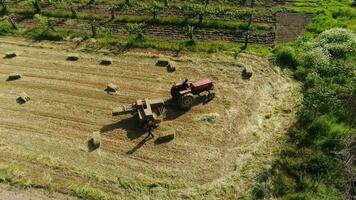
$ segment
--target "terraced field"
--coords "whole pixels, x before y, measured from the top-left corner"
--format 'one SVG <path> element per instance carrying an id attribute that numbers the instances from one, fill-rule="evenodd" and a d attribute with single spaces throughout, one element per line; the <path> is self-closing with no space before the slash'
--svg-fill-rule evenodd
<path id="1" fill-rule="evenodd" d="M 42 14 L 54 19 L 54 27 L 63 29 L 78 30 L 89 32 L 93 23 L 100 27 L 105 27 L 117 37 L 125 38 L 129 35 L 121 29 L 126 28 L 128 23 L 140 23 L 144 24 L 143 33 L 151 38 L 165 40 L 185 40 L 188 38 L 187 33 L 187 25 L 195 26 L 194 33 L 196 39 L 202 41 L 226 41 L 240 43 L 244 43 L 248 33 L 248 43 L 262 44 L 267 45 L 273 45 L 277 42 L 289 41 L 298 37 L 302 32 L 305 26 L 311 19 L 312 15 L 296 14 L 293 20 L 290 20 L 285 24 L 279 13 L 289 13 L 289 10 L 294 9 L 304 10 L 307 12 L 311 12 L 315 11 L 318 5 L 317 0 L 311 1 L 300 0 L 288 1 L 256 1 L 252 10 L 248 0 L 243 4 L 238 4 L 228 1 L 212 1 L 207 6 L 200 2 L 182 1 L 172 1 L 166 6 L 162 3 L 153 3 L 149 1 L 144 1 L 131 4 L 124 4 L 120 1 L 116 2 L 110 1 L 99 1 L 93 5 L 88 5 L 87 2 L 73 0 L 74 4 L 41 4 L 41 12 Z M 20 27 L 25 28 L 34 27 L 37 22 L 33 19 L 34 11 L 33 7 L 25 1 L 15 1 L 7 6 L 14 16 Z M 249 23 L 251 12 L 252 14 L 251 23 Z M 287 32 L 288 36 L 284 37 Z"/>

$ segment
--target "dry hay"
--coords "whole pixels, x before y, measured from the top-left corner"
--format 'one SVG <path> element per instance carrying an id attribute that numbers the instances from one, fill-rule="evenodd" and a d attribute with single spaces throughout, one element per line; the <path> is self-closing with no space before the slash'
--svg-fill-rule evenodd
<path id="1" fill-rule="evenodd" d="M 79 59 L 79 55 L 77 54 L 71 54 L 67 56 L 66 60 L 69 61 L 78 61 Z"/>
<path id="2" fill-rule="evenodd" d="M 17 52 L 6 52 L 4 58 L 8 59 L 16 57 L 18 54 Z"/>
<path id="3" fill-rule="evenodd" d="M 99 148 L 101 145 L 101 133 L 98 131 L 92 133 L 91 137 L 88 142 L 88 149 L 90 152 L 95 150 Z"/>
<path id="4" fill-rule="evenodd" d="M 292 123 L 294 114 L 281 113 L 281 109 L 276 109 L 279 102 L 289 102 L 299 96 L 297 92 L 291 95 L 294 87 L 283 77 L 277 73 L 263 60 L 250 55 L 237 58 L 236 63 L 247 63 L 254 68 L 254 78 L 244 82 L 241 77 L 242 69 L 230 64 L 235 62 L 233 57 L 213 55 L 208 58 L 197 55 L 184 55 L 175 61 L 182 67 L 173 74 L 167 72 L 165 68 L 152 67 L 158 59 L 141 52 L 128 52 L 113 59 L 120 67 L 103 67 L 99 65 L 100 55 L 94 54 L 80 54 L 93 59 L 80 59 L 74 66 L 63 59 L 68 55 L 67 48 L 52 44 L 56 48 L 51 49 L 35 48 L 33 43 L 17 45 L 19 38 L 13 40 L 11 44 L 1 43 L 0 37 L 0 50 L 13 49 L 26 53 L 30 59 L 20 59 L 9 62 L 4 68 L 4 72 L 19 71 L 24 74 L 33 75 L 13 84 L 0 84 L 0 102 L 3 106 L 0 114 L 2 143 L 8 144 L 9 148 L 3 148 L 0 156 L 4 163 L 14 161 L 31 173 L 23 175 L 35 184 L 40 184 L 41 173 L 45 166 L 22 157 L 22 150 L 42 155 L 49 155 L 62 161 L 60 168 L 45 168 L 53 178 L 53 190 L 58 191 L 70 191 L 71 187 L 90 181 L 91 187 L 119 195 L 118 199 L 130 196 L 134 199 L 149 197 L 153 199 L 177 199 L 181 198 L 202 199 L 232 199 L 251 189 L 254 179 L 261 170 L 273 157 L 273 150 L 282 143 L 278 139 L 288 127 L 286 123 Z M 117 106 L 131 104 L 135 99 L 159 97 L 169 100 L 171 81 L 186 79 L 197 80 L 208 78 L 215 80 L 216 98 L 208 103 L 199 100 L 188 112 L 167 106 L 167 117 L 156 130 L 156 139 L 144 140 L 147 134 L 137 123 L 137 119 L 129 114 L 116 117 L 111 116 L 110 111 Z M 10 91 L 25 91 L 37 99 L 21 108 L 8 98 Z M 92 135 L 93 130 L 100 130 L 101 136 L 100 148 L 94 153 L 88 153 L 87 143 L 99 145 Z M 120 87 L 120 95 L 107 95 L 103 90 L 110 81 Z M 269 112 L 274 113 L 268 120 L 263 116 Z M 175 133 L 172 140 L 164 136 Z M 30 134 L 27 140 L 20 141 Z M 15 152 L 5 153 L 7 149 Z M 152 188 L 153 183 L 159 187 Z M 15 132 L 11 127 L 17 127 Z"/>
<path id="5" fill-rule="evenodd" d="M 21 79 L 22 77 L 20 74 L 16 73 L 14 74 L 10 74 L 7 79 L 7 81 L 11 81 Z"/>
<path id="6" fill-rule="evenodd" d="M 168 72 L 172 72 L 176 71 L 176 67 L 175 63 L 171 62 L 166 66 Z"/>
<path id="7" fill-rule="evenodd" d="M 17 99 L 17 101 L 19 104 L 23 104 L 29 101 L 30 99 L 30 97 L 24 92 L 21 94 L 20 95 Z"/>
<path id="8" fill-rule="evenodd" d="M 110 94 L 116 93 L 118 89 L 118 86 L 112 83 L 110 83 L 106 86 L 108 87 L 104 90 Z"/>
<path id="9" fill-rule="evenodd" d="M 156 66 L 167 67 L 165 66 L 169 65 L 169 61 L 164 59 L 159 59 L 156 64 Z"/>
<path id="10" fill-rule="evenodd" d="M 242 77 L 245 79 L 250 79 L 252 76 L 253 72 L 251 67 L 245 66 L 243 69 L 242 73 Z"/>
<path id="11" fill-rule="evenodd" d="M 113 60 L 109 58 L 105 58 L 101 60 L 100 65 L 102 65 L 107 66 L 112 64 L 113 62 Z"/>
<path id="12" fill-rule="evenodd" d="M 159 59 L 156 63 L 156 66 L 165 67 L 166 67 L 167 71 L 170 72 L 174 72 L 176 69 L 175 63 L 174 63 L 171 61 L 163 59 Z"/>

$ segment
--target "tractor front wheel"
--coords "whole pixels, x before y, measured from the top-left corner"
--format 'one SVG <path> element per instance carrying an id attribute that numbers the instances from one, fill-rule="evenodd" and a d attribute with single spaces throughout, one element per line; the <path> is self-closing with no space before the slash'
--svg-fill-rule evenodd
<path id="1" fill-rule="evenodd" d="M 179 107 L 183 109 L 187 109 L 191 107 L 193 104 L 194 99 L 193 94 L 186 94 L 180 98 L 179 103 Z"/>
<path id="2" fill-rule="evenodd" d="M 207 97 L 209 102 L 211 100 L 215 97 L 215 92 L 212 90 L 210 90 Z"/>

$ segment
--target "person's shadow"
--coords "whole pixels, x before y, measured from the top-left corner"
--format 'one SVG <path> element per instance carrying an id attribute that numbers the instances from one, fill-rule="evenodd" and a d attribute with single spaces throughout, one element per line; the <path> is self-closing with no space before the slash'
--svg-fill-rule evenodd
<path id="1" fill-rule="evenodd" d="M 140 141 L 137 145 L 127 152 L 126 154 L 130 155 L 134 153 L 139 149 L 148 141 L 151 139 L 152 139 L 152 137 L 148 135 L 144 138 L 144 139 Z"/>

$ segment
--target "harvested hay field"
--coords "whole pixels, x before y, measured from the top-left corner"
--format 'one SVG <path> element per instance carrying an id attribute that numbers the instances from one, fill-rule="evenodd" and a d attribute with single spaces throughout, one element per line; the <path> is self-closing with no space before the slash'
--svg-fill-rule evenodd
<path id="1" fill-rule="evenodd" d="M 241 54 L 235 60 L 232 55 L 220 54 L 211 54 L 207 55 L 193 54 L 172 57 L 177 67 L 175 73 L 168 73 L 166 69 L 154 66 L 159 58 L 166 56 L 155 52 L 129 52 L 119 55 L 107 55 L 77 52 L 81 59 L 76 62 L 66 62 L 67 55 L 73 51 L 71 44 L 35 43 L 17 38 L 3 37 L 0 40 L 0 54 L 10 51 L 16 51 L 20 53 L 15 59 L 1 59 L 0 70 L 0 177 L 6 177 L 8 182 L 12 183 L 17 180 L 25 180 L 28 187 L 42 187 L 54 191 L 87 199 L 142 199 L 150 197 L 154 199 L 202 198 L 223 199 L 235 199 L 251 189 L 259 174 L 265 169 L 270 168 L 270 164 L 282 146 L 284 134 L 293 122 L 301 96 L 299 92 L 300 86 L 277 69 L 269 65 L 267 60 L 253 55 Z M 156 131 L 154 139 L 146 138 L 147 134 L 137 127 L 136 120 L 129 115 L 111 117 L 111 108 L 132 103 L 137 99 L 160 97 L 168 100 L 170 87 L 172 82 L 186 79 L 195 80 L 203 78 L 210 78 L 215 81 L 216 98 L 207 104 L 200 101 L 191 109 L 185 112 L 169 108 L 167 114 L 167 118 Z M 101 148 L 88 152 L 88 140 L 94 131 L 101 131 Z M 108 83 L 115 83 L 120 89 L 118 94 L 108 95 L 104 90 Z M 15 100 L 23 91 L 31 96 L 31 101 L 21 105 L 17 104 Z M 241 75 L 243 69 L 242 65 L 253 68 L 253 76 L 248 80 L 243 79 Z M 8 75 L 16 71 L 23 76 L 20 80 L 10 82 L 6 81 Z M 100 59 L 110 57 L 114 63 L 109 66 L 100 66 Z M 171 139 L 161 142 L 160 138 L 169 135 L 174 135 Z"/>

